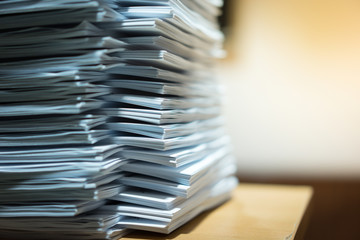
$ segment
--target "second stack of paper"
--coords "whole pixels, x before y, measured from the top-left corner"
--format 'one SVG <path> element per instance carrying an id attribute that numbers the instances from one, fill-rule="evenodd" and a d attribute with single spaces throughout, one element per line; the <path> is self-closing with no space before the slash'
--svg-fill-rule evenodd
<path id="1" fill-rule="evenodd" d="M 235 169 L 228 138 L 224 132 L 220 109 L 220 92 L 212 70 L 215 58 L 222 54 L 221 49 L 222 35 L 218 28 L 216 18 L 219 13 L 217 1 L 131 1 L 121 0 L 117 2 L 121 14 L 128 18 L 119 24 L 108 24 L 113 36 L 128 44 L 125 50 L 114 55 L 122 59 L 123 64 L 109 69 L 110 79 L 104 83 L 113 88 L 113 93 L 104 97 L 109 103 L 105 110 L 112 119 L 108 126 L 114 133 L 114 142 L 124 146 L 122 154 L 129 161 L 121 168 L 126 174 L 120 181 L 127 187 L 119 195 L 111 198 L 114 202 L 106 208 L 118 211 L 123 217 L 119 223 L 127 228 L 169 233 L 203 211 L 219 204 L 228 199 L 231 191 L 237 183 L 233 176 Z"/>

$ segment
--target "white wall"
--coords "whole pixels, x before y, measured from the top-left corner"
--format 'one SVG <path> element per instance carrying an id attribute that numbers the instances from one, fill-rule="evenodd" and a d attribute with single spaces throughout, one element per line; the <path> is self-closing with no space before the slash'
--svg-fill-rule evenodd
<path id="1" fill-rule="evenodd" d="M 239 174 L 250 176 L 320 176 L 349 177 L 360 176 L 360 0 L 304 0 L 300 1 L 284 0 L 234 0 L 237 4 L 234 25 L 235 31 L 229 45 L 230 58 L 220 63 L 219 72 L 221 80 L 227 88 L 226 111 L 229 132 L 232 136 L 239 165 Z"/>

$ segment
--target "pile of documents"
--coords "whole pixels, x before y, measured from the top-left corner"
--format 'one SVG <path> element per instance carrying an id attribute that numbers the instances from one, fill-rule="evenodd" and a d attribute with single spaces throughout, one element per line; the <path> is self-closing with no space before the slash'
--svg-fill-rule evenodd
<path id="1" fill-rule="evenodd" d="M 0 235 L 9 239 L 71 239 L 118 239 L 132 229 L 169 233 L 204 211 L 226 201 L 237 183 L 234 174 L 236 170 L 229 139 L 225 133 L 221 113 L 220 90 L 213 73 L 214 59 L 223 55 L 221 45 L 223 37 L 216 24 L 221 1 L 215 0 L 46 0 L 31 1 L 23 0 L 5 0 L 0 2 L 0 47 Z"/>
<path id="2" fill-rule="evenodd" d="M 121 176 L 119 168 L 124 163 L 124 159 L 120 154 L 121 147 L 112 142 L 110 131 L 106 128 L 107 116 L 100 111 L 106 102 L 99 97 L 110 93 L 111 89 L 102 83 L 106 78 L 105 70 L 111 65 L 120 62 L 108 54 L 123 51 L 124 43 L 111 37 L 94 24 L 104 21 L 121 21 L 124 17 L 112 9 L 96 1 L 84 0 L 50 1 L 44 0 L 38 1 L 6 0 L 0 2 L 0 53 L 0 130 L 0 221 L 1 237 L 6 239 L 17 238 L 49 239 L 106 238 L 113 236 L 121 236 L 125 229 L 118 227 L 114 228 L 120 217 L 118 213 L 105 211 L 101 209 L 109 197 L 118 195 L 123 187 L 119 180 Z"/>

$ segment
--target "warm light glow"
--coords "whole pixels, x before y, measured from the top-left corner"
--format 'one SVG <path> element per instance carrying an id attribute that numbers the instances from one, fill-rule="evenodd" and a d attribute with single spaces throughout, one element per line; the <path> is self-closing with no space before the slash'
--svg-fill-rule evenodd
<path id="1" fill-rule="evenodd" d="M 222 80 L 227 86 L 227 111 L 230 131 L 233 135 L 235 148 L 239 163 L 240 174 L 255 174 L 333 176 L 358 176 L 360 172 L 360 10 L 360 1 L 350 0 L 307 0 L 299 1 L 277 0 L 243 0 L 237 1 L 233 38 L 229 49 L 231 58 L 221 63 L 220 73 Z"/>

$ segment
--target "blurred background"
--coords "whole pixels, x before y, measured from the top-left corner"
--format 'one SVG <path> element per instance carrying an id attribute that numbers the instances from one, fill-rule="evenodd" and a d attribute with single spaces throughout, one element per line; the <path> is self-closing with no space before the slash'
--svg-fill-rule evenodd
<path id="1" fill-rule="evenodd" d="M 300 1 L 278 0 L 226 0 L 221 21 L 226 37 L 225 47 L 229 56 L 219 62 L 218 70 L 219 77 L 226 89 L 225 113 L 228 121 L 227 128 L 232 137 L 239 168 L 238 175 L 241 182 L 277 183 L 286 184 L 305 184 L 313 186 L 315 191 L 311 218 L 305 239 L 360 239 L 360 52 L 360 0 L 304 0 Z"/>

